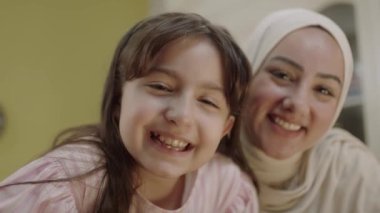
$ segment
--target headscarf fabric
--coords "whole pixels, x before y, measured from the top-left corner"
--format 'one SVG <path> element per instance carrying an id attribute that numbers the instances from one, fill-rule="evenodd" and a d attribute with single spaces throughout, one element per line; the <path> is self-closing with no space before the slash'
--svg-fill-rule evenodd
<path id="1" fill-rule="evenodd" d="M 296 30 L 307 27 L 320 27 L 329 33 L 337 42 L 343 55 L 344 61 L 344 76 L 342 92 L 338 103 L 335 115 L 330 126 L 332 127 L 341 112 L 343 106 L 348 92 L 352 77 L 353 71 L 353 61 L 351 49 L 348 41 L 344 33 L 337 24 L 325 16 L 310 10 L 298 8 L 294 9 L 286 9 L 275 12 L 264 18 L 255 29 L 248 42 L 246 52 L 251 64 L 253 76 L 259 69 L 266 57 L 277 44 L 287 35 Z"/>

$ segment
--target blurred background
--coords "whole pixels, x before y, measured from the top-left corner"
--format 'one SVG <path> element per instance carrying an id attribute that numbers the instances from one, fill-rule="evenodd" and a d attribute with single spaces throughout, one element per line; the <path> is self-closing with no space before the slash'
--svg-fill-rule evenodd
<path id="1" fill-rule="evenodd" d="M 97 122 L 99 118 L 100 102 L 103 86 L 113 52 L 121 36 L 135 23 L 146 16 L 171 11 L 196 12 L 219 24 L 223 25 L 229 29 L 243 49 L 246 41 L 258 21 L 267 14 L 278 9 L 293 7 L 303 7 L 323 13 L 337 22 L 346 33 L 352 46 L 355 59 L 355 70 L 353 82 L 342 114 L 337 125 L 347 129 L 364 141 L 380 158 L 380 145 L 377 141 L 380 136 L 380 115 L 377 111 L 380 107 L 380 23 L 380 0 L 231 0 L 113 0 L 109 1 L 91 0 L 67 0 L 63 1 L 47 0 L 22 1 L 18 0 L 0 0 L 0 139 L 0 181 L 26 163 L 40 155 L 51 146 L 53 139 L 61 130 L 78 125 Z"/>
<path id="2" fill-rule="evenodd" d="M 100 102 L 106 74 L 115 48 L 122 35 L 135 23 L 149 14 L 149 0 L 113 0 L 109 1 L 97 0 L 37 0 L 33 1 L 21 0 L 0 0 L 0 105 L 3 116 L 0 137 L 0 181 L 8 175 L 29 161 L 37 157 L 50 147 L 54 138 L 61 130 L 78 125 L 97 122 L 99 118 Z"/>

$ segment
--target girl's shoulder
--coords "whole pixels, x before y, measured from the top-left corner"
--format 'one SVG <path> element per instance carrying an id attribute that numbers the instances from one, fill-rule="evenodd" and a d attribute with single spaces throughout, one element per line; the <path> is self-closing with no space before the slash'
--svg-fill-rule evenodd
<path id="1" fill-rule="evenodd" d="M 62 167 L 66 169 L 67 174 L 71 176 L 74 175 L 78 175 L 85 171 L 88 171 L 89 169 L 93 169 L 98 166 L 103 164 L 104 162 L 103 152 L 94 144 L 90 143 L 77 143 L 71 144 L 64 145 L 48 153 L 41 158 L 51 162 L 55 162 L 61 164 Z"/>
<path id="2" fill-rule="evenodd" d="M 219 209 L 219 212 L 258 212 L 258 205 L 256 189 L 248 176 L 229 158 L 220 154 L 216 154 L 209 162 L 199 169 L 196 183 L 194 187 L 195 193 L 202 193 L 208 204 L 212 204 L 216 208 L 212 211 Z"/>
<path id="3" fill-rule="evenodd" d="M 96 169 L 102 161 L 102 156 L 100 151 L 95 146 L 87 144 L 71 144 L 62 146 L 29 163 L 17 171 L 0 183 L 0 186 L 11 184 L 18 184 L 0 188 L 0 212 L 19 212 L 29 208 L 31 212 L 50 211 L 54 211 L 75 212 L 81 209 L 88 202 L 92 202 L 98 191 L 103 170 L 96 170 L 88 175 L 83 176 L 83 178 L 72 178 L 85 174 L 90 171 Z"/>
<path id="4" fill-rule="evenodd" d="M 227 174 L 226 178 L 238 178 L 242 177 L 245 178 L 245 174 L 233 160 L 226 156 L 219 153 L 216 153 L 212 159 L 202 167 L 199 169 L 204 172 L 202 173 L 207 173 L 207 176 L 211 175 L 213 177 L 219 177 Z"/>
<path id="5" fill-rule="evenodd" d="M 48 152 L 39 158 L 27 164 L 19 169 L 14 173 L 3 181 L 3 183 L 16 182 L 37 181 L 58 179 L 67 178 L 79 175 L 86 171 L 96 168 L 99 165 L 104 161 L 102 153 L 95 145 L 80 143 L 75 144 L 70 144 L 59 147 Z"/>

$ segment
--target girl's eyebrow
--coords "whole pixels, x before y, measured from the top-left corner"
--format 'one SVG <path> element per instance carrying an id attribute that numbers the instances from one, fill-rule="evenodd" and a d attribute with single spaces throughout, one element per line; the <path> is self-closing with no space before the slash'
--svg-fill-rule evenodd
<path id="1" fill-rule="evenodd" d="M 304 69 L 301 65 L 294 61 L 286 57 L 282 56 L 276 56 L 272 58 L 271 57 L 271 61 L 276 61 L 278 60 L 283 62 L 291 66 L 292 66 L 301 71 L 304 71 Z M 318 77 L 325 79 L 330 79 L 335 81 L 340 85 L 342 85 L 342 83 L 340 79 L 336 76 L 331 74 L 325 73 L 318 73 Z"/>
<path id="2" fill-rule="evenodd" d="M 214 90 L 219 92 L 224 93 L 224 91 L 223 86 L 214 82 L 208 81 L 210 82 L 205 82 L 201 84 L 201 87 L 208 90 Z M 173 70 L 165 68 L 166 67 L 161 67 L 155 66 L 154 68 L 153 66 L 151 70 L 153 70 L 157 72 L 161 73 L 168 76 L 172 78 L 178 79 L 178 77 L 176 73 Z"/>
<path id="3" fill-rule="evenodd" d="M 150 69 L 160 73 L 167 75 L 173 78 L 177 78 L 177 76 L 174 71 L 171 70 L 163 67 L 154 66 L 156 67 L 153 67 Z"/>

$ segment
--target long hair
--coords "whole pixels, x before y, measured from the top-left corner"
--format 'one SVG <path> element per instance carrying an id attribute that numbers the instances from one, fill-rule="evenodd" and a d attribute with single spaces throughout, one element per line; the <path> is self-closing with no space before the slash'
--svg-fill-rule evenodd
<path id="1" fill-rule="evenodd" d="M 84 126 L 68 129 L 57 136 L 53 149 L 66 144 L 84 142 L 97 146 L 104 154 L 104 164 L 98 165 L 95 169 L 104 169 L 105 173 L 101 183 L 102 187 L 99 192 L 94 208 L 98 212 L 125 212 L 129 210 L 134 195 L 138 186 L 138 180 L 136 174 L 136 162 L 124 146 L 119 131 L 119 121 L 122 92 L 122 87 L 125 82 L 141 77 L 147 74 L 161 50 L 168 44 L 177 40 L 192 37 L 207 37 L 217 49 L 221 57 L 223 72 L 223 79 L 224 93 L 231 113 L 238 119 L 243 98 L 250 76 L 250 65 L 244 54 L 225 28 L 214 25 L 199 15 L 188 13 L 165 13 L 142 20 L 130 29 L 122 38 L 115 51 L 105 84 L 101 109 L 101 118 L 98 124 Z M 238 126 L 234 125 L 229 136 L 222 139 L 218 151 L 228 156 L 241 165 L 246 172 L 250 172 L 247 167 L 238 142 Z M 85 174 L 91 174 L 92 170 Z"/>
<path id="2" fill-rule="evenodd" d="M 103 142 L 103 149 L 106 155 L 106 169 L 108 177 L 108 182 L 102 194 L 100 209 L 106 210 L 120 206 L 112 212 L 121 211 L 129 208 L 130 203 L 136 187 L 136 180 L 133 172 L 137 164 L 124 146 L 119 135 L 119 122 L 120 104 L 123 83 L 145 75 L 151 70 L 152 63 L 163 47 L 176 40 L 189 37 L 202 36 L 209 38 L 218 50 L 221 56 L 223 64 L 223 76 L 224 92 L 231 114 L 238 117 L 243 96 L 250 77 L 250 65 L 243 53 L 227 31 L 223 28 L 214 25 L 202 17 L 195 14 L 173 13 L 167 13 L 146 19 L 136 24 L 121 40 L 116 50 L 106 82 L 102 105 L 102 113 L 100 127 L 100 137 Z M 224 149 L 220 148 L 221 152 L 237 161 L 243 161 L 241 158 L 241 153 L 237 145 L 237 141 L 238 130 L 236 125 L 231 132 L 231 138 L 223 138 Z"/>

